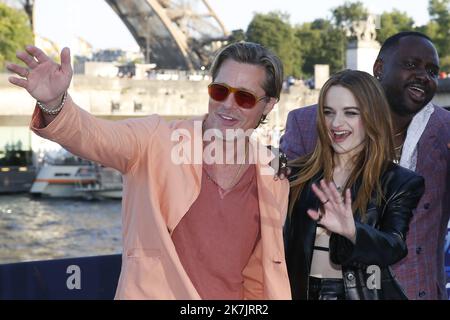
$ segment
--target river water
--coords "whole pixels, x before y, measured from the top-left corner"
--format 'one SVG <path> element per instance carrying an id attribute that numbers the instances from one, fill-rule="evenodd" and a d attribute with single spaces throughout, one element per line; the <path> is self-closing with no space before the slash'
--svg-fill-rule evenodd
<path id="1" fill-rule="evenodd" d="M 61 258 L 67 258 L 111 254 L 121 253 L 121 202 L 117 200 L 87 201 L 83 200 L 34 198 L 25 194 L 19 195 L 0 195 L 0 264 L 8 263 Z"/>

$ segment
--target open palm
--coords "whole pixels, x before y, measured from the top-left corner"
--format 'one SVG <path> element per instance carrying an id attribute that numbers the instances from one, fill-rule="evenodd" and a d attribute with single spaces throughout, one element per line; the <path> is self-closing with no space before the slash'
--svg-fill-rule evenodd
<path id="1" fill-rule="evenodd" d="M 356 230 L 355 229 L 355 223 L 352 210 L 351 201 L 351 194 L 349 189 L 346 190 L 344 201 L 333 183 L 326 183 L 323 179 L 320 183 L 320 188 L 314 184 L 312 185 L 312 189 L 322 203 L 323 206 L 320 212 L 310 209 L 307 211 L 310 217 L 315 220 L 328 230 L 346 237 L 352 240 L 354 240 Z"/>
<path id="2" fill-rule="evenodd" d="M 68 48 L 64 48 L 61 53 L 61 66 L 52 60 L 41 50 L 34 46 L 27 46 L 25 52 L 18 52 L 17 57 L 25 63 L 26 67 L 21 66 L 14 64 L 7 64 L 8 70 L 23 78 L 11 77 L 8 80 L 13 84 L 23 88 L 27 90 L 33 98 L 51 106 L 58 105 L 69 86 L 71 81 L 73 72 L 70 62 L 70 52 Z"/>

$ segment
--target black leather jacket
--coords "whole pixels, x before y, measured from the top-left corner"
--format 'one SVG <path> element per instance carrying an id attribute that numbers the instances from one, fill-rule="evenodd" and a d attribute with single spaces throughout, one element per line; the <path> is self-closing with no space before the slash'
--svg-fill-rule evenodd
<path id="1" fill-rule="evenodd" d="M 333 262 L 342 266 L 343 278 L 347 300 L 408 299 L 393 276 L 389 267 L 403 258 L 407 255 L 406 236 L 412 216 L 412 211 L 417 205 L 424 191 L 424 179 L 413 172 L 391 163 L 381 178 L 381 182 L 384 198 L 380 206 L 376 205 L 375 191 L 368 205 L 365 221 L 361 222 L 359 213 L 355 212 L 356 238 L 355 244 L 344 237 L 333 233 L 330 238 L 330 257 Z M 310 208 L 318 209 L 319 201 L 311 189 L 311 183 L 320 181 L 323 175 L 318 175 L 305 186 L 294 207 L 292 214 L 288 216 L 284 229 L 286 258 L 293 299 L 308 299 L 308 283 L 317 223 L 308 216 L 306 211 Z M 369 266 L 378 266 L 381 273 L 381 289 L 373 288 L 374 277 Z M 351 189 L 353 200 L 361 182 L 359 179 Z"/>

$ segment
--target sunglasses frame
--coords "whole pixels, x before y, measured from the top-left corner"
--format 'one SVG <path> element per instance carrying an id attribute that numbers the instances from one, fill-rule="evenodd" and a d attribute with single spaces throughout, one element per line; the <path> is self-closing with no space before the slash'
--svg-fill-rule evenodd
<path id="1" fill-rule="evenodd" d="M 212 99 L 216 101 L 222 101 L 226 100 L 231 93 L 234 95 L 234 99 L 238 106 L 244 109 L 251 109 L 255 107 L 259 101 L 269 97 L 265 95 L 258 98 L 255 94 L 250 91 L 239 88 L 232 87 L 224 83 L 214 82 L 213 82 L 208 85 L 208 93 L 211 99 Z M 209 90 L 213 85 L 218 85 L 223 87 L 227 89 L 229 91 L 228 92 L 226 96 L 223 100 L 217 100 L 212 97 Z M 235 93 L 237 93 L 238 92 L 242 92 L 246 94 L 250 94 L 253 97 L 255 101 L 253 105 L 249 107 L 245 107 L 239 104 L 239 103 L 236 98 Z"/>

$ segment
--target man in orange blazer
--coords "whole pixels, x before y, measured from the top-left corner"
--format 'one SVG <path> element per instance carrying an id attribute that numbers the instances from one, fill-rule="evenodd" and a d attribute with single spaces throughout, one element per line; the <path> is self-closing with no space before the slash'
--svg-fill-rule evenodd
<path id="1" fill-rule="evenodd" d="M 61 65 L 57 64 L 36 47 L 29 46 L 17 55 L 26 66 L 11 64 L 7 68 L 20 77 L 10 77 L 10 82 L 27 90 L 37 101 L 30 128 L 42 137 L 55 141 L 74 154 L 119 170 L 124 176 L 124 192 L 122 204 L 123 224 L 123 245 L 122 268 L 116 295 L 116 299 L 290 299 L 291 295 L 285 262 L 282 235 L 282 228 L 287 210 L 289 185 L 287 180 L 274 180 L 266 148 L 250 137 L 250 132 L 264 119 L 279 99 L 283 76 L 280 59 L 258 44 L 241 42 L 227 46 L 218 53 L 211 67 L 212 83 L 208 86 L 209 100 L 208 114 L 197 119 L 166 122 L 158 115 L 114 122 L 97 119 L 76 105 L 67 92 L 72 76 L 69 48 L 64 48 L 61 53 Z"/>

